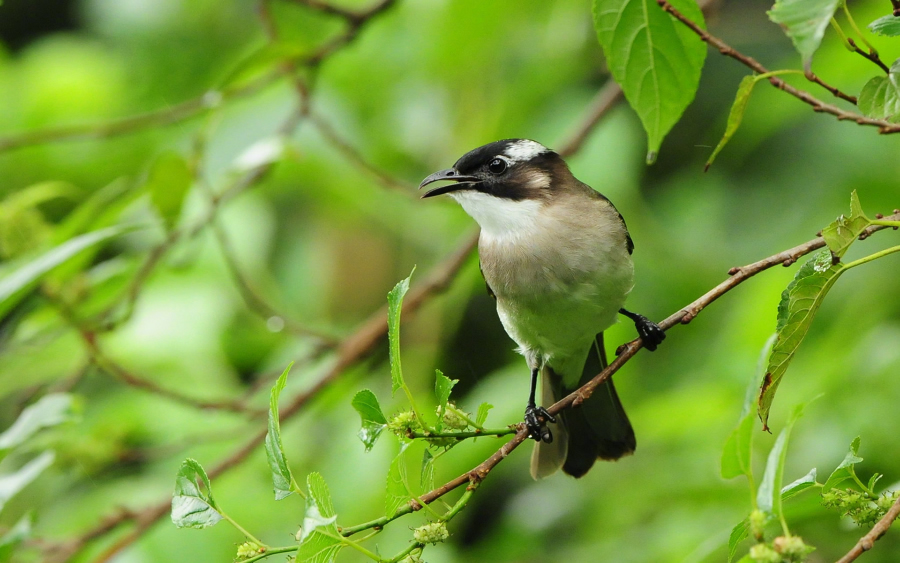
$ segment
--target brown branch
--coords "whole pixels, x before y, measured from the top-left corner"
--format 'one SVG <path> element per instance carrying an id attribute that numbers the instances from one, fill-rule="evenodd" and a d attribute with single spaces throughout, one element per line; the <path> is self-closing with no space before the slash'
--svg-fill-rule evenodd
<path id="1" fill-rule="evenodd" d="M 579 151 L 590 134 L 599 122 L 616 103 L 622 99 L 622 89 L 614 80 L 609 79 L 597 93 L 591 103 L 585 115 L 567 139 L 560 143 L 560 148 L 556 151 L 560 156 L 567 157 Z"/>
<path id="2" fill-rule="evenodd" d="M 786 92 L 800 100 L 812 106 L 814 111 L 834 115 L 839 120 L 847 120 L 856 122 L 857 124 L 877 127 L 880 134 L 900 133 L 900 125 L 883 120 L 870 118 L 853 112 L 846 111 L 838 107 L 821 101 L 808 92 L 795 88 L 776 76 L 772 76 L 767 79 L 772 85 Z M 764 74 L 770 72 L 767 68 L 753 58 L 738 51 L 720 39 L 712 35 L 682 14 L 666 0 L 656 0 L 660 7 L 680 21 L 695 33 L 705 42 L 718 50 L 721 54 L 733 58 L 759 74 Z"/>
<path id="3" fill-rule="evenodd" d="M 837 563 L 849 563 L 856 560 L 861 554 L 869 550 L 874 546 L 874 542 L 881 538 L 887 531 L 900 514 L 900 496 L 898 498 L 884 516 L 875 525 L 868 533 L 864 535 L 850 551 L 837 561 Z"/>
<path id="4" fill-rule="evenodd" d="M 810 70 L 804 72 L 807 79 L 821 86 L 830 92 L 836 97 L 843 99 L 857 106 L 857 98 L 854 96 L 846 94 L 836 87 L 824 82 L 823 80 Z"/>
<path id="5" fill-rule="evenodd" d="M 854 50 L 857 54 L 879 66 L 886 74 L 890 74 L 890 68 L 882 61 L 877 53 L 873 50 L 865 51 L 858 46 L 854 39 L 848 37 L 847 42 Z"/>

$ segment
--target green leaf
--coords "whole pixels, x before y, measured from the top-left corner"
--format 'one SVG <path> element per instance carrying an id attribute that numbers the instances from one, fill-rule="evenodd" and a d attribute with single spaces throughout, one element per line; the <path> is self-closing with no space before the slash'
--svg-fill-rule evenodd
<path id="1" fill-rule="evenodd" d="M 171 518 L 176 527 L 183 528 L 204 528 L 214 525 L 220 521 L 223 517 L 216 504 L 213 497 L 208 476 L 200 464 L 195 459 L 188 458 L 182 464 L 176 478 L 176 485 L 172 501 Z"/>
<path id="2" fill-rule="evenodd" d="M 812 468 L 807 474 L 787 485 L 781 489 L 781 497 L 782 501 L 790 499 L 816 484 L 817 473 L 816 468 Z"/>
<path id="3" fill-rule="evenodd" d="M 435 393 L 438 404 L 438 419 L 436 424 L 436 428 L 439 432 L 442 426 L 444 413 L 451 394 L 451 390 L 459 380 L 452 380 L 444 375 L 440 370 L 435 370 L 436 374 L 435 385 Z"/>
<path id="4" fill-rule="evenodd" d="M 663 139 L 679 119 L 696 94 L 707 50 L 703 41 L 687 27 L 662 10 L 655 0 L 593 0 L 594 26 L 612 75 L 622 88 L 626 99 L 639 116 L 648 135 L 648 163 L 653 163 Z M 705 27 L 703 15 L 695 0 L 671 0 L 671 4 L 685 16 L 701 27 Z"/>
<path id="5" fill-rule="evenodd" d="M 0 435 L 0 460 L 4 457 L 11 449 L 23 443 L 41 429 L 59 425 L 74 418 L 75 414 L 72 395 L 61 393 L 45 395 L 35 403 L 24 409 L 12 426 Z"/>
<path id="6" fill-rule="evenodd" d="M 406 465 L 404 459 L 404 452 L 406 451 L 408 444 L 403 444 L 398 454 L 391 463 L 387 478 L 385 508 L 385 513 L 388 518 L 393 517 L 401 506 L 410 500 L 411 494 L 407 486 Z"/>
<path id="7" fill-rule="evenodd" d="M 146 187 L 151 196 L 151 201 L 168 229 L 173 229 L 179 218 L 185 197 L 193 182 L 193 176 L 189 166 L 183 157 L 174 153 L 163 153 L 155 161 L 148 176 Z"/>
<path id="8" fill-rule="evenodd" d="M 723 478 L 730 479 L 742 475 L 752 478 L 751 456 L 752 448 L 752 435 L 754 423 L 754 413 L 748 413 L 741 420 L 731 433 L 724 447 L 721 460 L 721 473 Z"/>
<path id="9" fill-rule="evenodd" d="M 399 332 L 400 326 L 400 317 L 403 299 L 409 288 L 411 275 L 397 284 L 388 294 L 388 330 L 390 363 L 392 380 L 392 394 L 405 385 L 402 374 L 400 354 Z"/>
<path id="10" fill-rule="evenodd" d="M 773 398 L 780 382 L 789 364 L 810 327 L 814 317 L 825 296 L 845 268 L 840 264 L 832 265 L 831 250 L 824 250 L 815 254 L 799 268 L 794 278 L 783 293 L 778 309 L 777 328 L 777 337 L 769 358 L 767 369 L 763 379 L 758 398 L 758 411 L 764 430 L 768 430 L 767 421 Z"/>
<path id="11" fill-rule="evenodd" d="M 748 537 L 750 528 L 749 520 L 745 518 L 733 528 L 729 536 L 728 547 L 729 554 L 728 559 L 728 563 L 732 562 L 736 553 L 738 545 L 742 541 Z"/>
<path id="12" fill-rule="evenodd" d="M 286 383 L 286 379 L 293 364 L 292 361 L 283 372 L 272 389 L 270 399 L 270 407 L 268 417 L 268 430 L 265 441 L 265 449 L 273 480 L 274 486 L 275 500 L 282 500 L 295 492 L 294 478 L 289 467 L 284 451 L 280 431 L 280 420 L 278 406 L 278 399 Z"/>
<path id="13" fill-rule="evenodd" d="M 376 396 L 372 391 L 365 389 L 358 392 L 352 400 L 351 404 L 361 417 L 361 427 L 358 433 L 358 436 L 365 446 L 365 451 L 370 451 L 387 424 L 387 420 L 381 409 Z"/>
<path id="14" fill-rule="evenodd" d="M 299 548 L 296 561 L 300 563 L 331 563 L 343 545 L 336 523 L 336 516 L 328 488 L 321 474 L 313 472 L 307 477 L 307 486 L 309 494 L 307 501 L 307 507 L 303 522 Z"/>
<path id="15" fill-rule="evenodd" d="M 57 244 L 88 231 L 92 227 L 107 227 L 114 223 L 123 209 L 144 192 L 134 188 L 133 182 L 120 178 L 94 192 L 68 215 L 64 219 L 56 228 L 53 234 L 53 240 Z"/>
<path id="16" fill-rule="evenodd" d="M 289 137 L 282 134 L 270 137 L 264 138 L 252 144 L 235 159 L 232 165 L 232 171 L 240 173 L 248 172 L 255 169 L 273 164 L 289 156 L 296 156 L 298 153 L 293 146 Z"/>
<path id="17" fill-rule="evenodd" d="M 872 32 L 880 35 L 892 37 L 900 36 L 900 17 L 896 17 L 891 14 L 891 15 L 884 16 L 870 23 L 868 27 Z"/>
<path id="18" fill-rule="evenodd" d="M 66 182 L 51 181 L 35 184 L 13 192 L 0 202 L 0 258 L 8 259 L 34 250 L 44 245 L 51 237 L 53 230 L 38 206 L 45 202 L 64 197 L 71 199 L 78 195 L 78 189 Z"/>
<path id="19" fill-rule="evenodd" d="M 835 256 L 842 257 L 849 247 L 871 223 L 862 210 L 856 190 L 851 193 L 851 204 L 849 216 L 842 215 L 822 230 L 822 235 L 828 247 Z"/>
<path id="20" fill-rule="evenodd" d="M 10 310 L 44 275 L 86 249 L 123 233 L 125 229 L 118 227 L 111 227 L 82 235 L 67 241 L 33 259 L 17 266 L 14 270 L 0 278 L 0 317 Z"/>
<path id="21" fill-rule="evenodd" d="M 424 451 L 422 464 L 420 481 L 423 491 L 427 492 L 433 489 L 435 485 L 434 478 L 434 457 L 427 447 Z"/>
<path id="22" fill-rule="evenodd" d="M 708 170 L 717 156 L 736 132 L 741 124 L 745 110 L 758 77 L 751 75 L 743 78 L 737 90 L 736 96 L 731 108 L 727 122 L 726 131 L 706 163 L 705 170 Z"/>
<path id="23" fill-rule="evenodd" d="M 800 53 L 805 69 L 810 67 L 812 56 L 819 47 L 826 29 L 840 4 L 840 0 L 777 0 L 772 9 L 768 13 L 770 19 L 781 26 L 792 41 L 796 50 Z"/>
<path id="24" fill-rule="evenodd" d="M 886 120 L 892 122 L 900 122 L 900 58 L 891 65 L 890 73 L 886 76 L 877 76 L 871 79 L 863 86 L 858 99 L 858 106 L 865 116 L 872 118 Z"/>
<path id="25" fill-rule="evenodd" d="M 482 426 L 486 421 L 489 412 L 494 406 L 486 402 L 482 402 L 478 408 L 475 421 L 477 426 Z"/>
<path id="26" fill-rule="evenodd" d="M 266 42 L 266 43 L 239 61 L 221 82 L 222 88 L 239 83 L 243 83 L 268 71 L 273 67 L 299 58 L 309 53 L 309 48 L 297 42 L 282 41 Z"/>
<path id="27" fill-rule="evenodd" d="M 46 451 L 24 465 L 13 473 L 0 475 L 0 512 L 10 499 L 32 482 L 48 467 L 52 464 L 55 454 L 51 451 Z"/>
<path id="28" fill-rule="evenodd" d="M 858 453 L 860 442 L 860 437 L 856 437 L 851 443 L 849 451 L 841 463 L 832 473 L 828 478 L 823 487 L 822 492 L 826 492 L 845 481 L 853 478 L 852 468 L 855 464 L 863 461 L 863 458 L 859 457 Z"/>
<path id="29" fill-rule="evenodd" d="M 34 517 L 33 512 L 29 512 L 24 515 L 10 528 L 0 538 L 0 563 L 7 563 L 11 558 L 15 548 L 31 535 Z"/>
<path id="30" fill-rule="evenodd" d="M 794 410 L 786 426 L 780 433 L 768 457 L 766 467 L 759 488 L 757 496 L 757 503 L 760 510 L 779 516 L 782 512 L 782 497 L 781 492 L 784 467 L 787 453 L 787 447 L 792 429 L 795 423 L 802 415 L 805 405 L 798 405 Z"/>
<path id="31" fill-rule="evenodd" d="M 870 478 L 868 482 L 867 487 L 869 491 L 874 492 L 874 488 L 877 483 L 883 476 L 884 474 L 874 473 Z"/>

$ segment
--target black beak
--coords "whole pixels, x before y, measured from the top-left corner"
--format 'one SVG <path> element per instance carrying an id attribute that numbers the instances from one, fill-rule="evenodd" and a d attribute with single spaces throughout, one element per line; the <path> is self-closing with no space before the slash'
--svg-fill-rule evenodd
<path id="1" fill-rule="evenodd" d="M 451 168 L 434 173 L 425 178 L 420 184 L 419 189 L 429 184 L 440 181 L 450 181 L 454 183 L 432 189 L 423 194 L 421 198 L 426 198 L 464 189 L 471 189 L 473 184 L 480 181 L 479 177 L 472 176 L 460 175 L 456 170 Z"/>

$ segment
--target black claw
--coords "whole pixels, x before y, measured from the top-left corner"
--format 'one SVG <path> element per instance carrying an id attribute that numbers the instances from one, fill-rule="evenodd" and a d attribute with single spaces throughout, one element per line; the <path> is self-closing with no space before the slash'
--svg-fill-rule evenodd
<path id="1" fill-rule="evenodd" d="M 546 443 L 551 443 L 553 439 L 552 433 L 546 425 L 546 422 L 556 423 L 556 419 L 543 407 L 538 407 L 533 404 L 529 404 L 526 408 L 525 413 L 525 422 L 528 429 L 530 437 L 536 441 L 542 441 Z"/>
<path id="2" fill-rule="evenodd" d="M 657 347 L 667 336 L 660 326 L 642 315 L 631 312 L 621 308 L 620 312 L 633 320 L 637 331 L 645 347 L 651 351 L 655 351 Z"/>

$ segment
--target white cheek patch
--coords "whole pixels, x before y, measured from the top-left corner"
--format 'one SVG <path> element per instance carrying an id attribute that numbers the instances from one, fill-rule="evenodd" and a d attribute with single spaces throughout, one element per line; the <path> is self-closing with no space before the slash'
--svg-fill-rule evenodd
<path id="1" fill-rule="evenodd" d="M 499 241 L 517 238 L 534 232 L 539 218 L 542 205 L 540 201 L 526 199 L 517 201 L 495 197 L 475 191 L 458 191 L 449 193 L 481 227 L 483 237 Z"/>
<path id="2" fill-rule="evenodd" d="M 504 154 L 509 159 L 511 164 L 527 161 L 540 154 L 550 152 L 548 148 L 532 140 L 520 140 L 510 145 L 505 149 Z"/>

